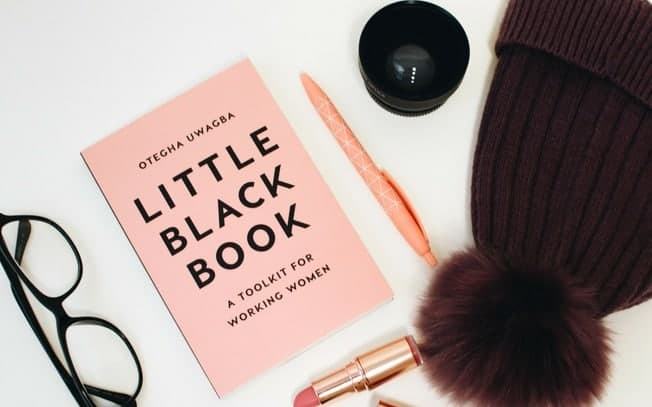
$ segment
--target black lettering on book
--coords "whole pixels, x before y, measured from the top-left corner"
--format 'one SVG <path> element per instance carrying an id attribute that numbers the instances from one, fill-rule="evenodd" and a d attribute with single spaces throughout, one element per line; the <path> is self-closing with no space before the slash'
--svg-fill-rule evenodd
<path id="1" fill-rule="evenodd" d="M 251 141 L 254 145 L 259 155 L 244 156 L 236 151 L 233 146 L 227 145 L 224 149 L 237 170 L 241 170 L 254 163 L 257 157 L 264 157 L 280 149 L 279 145 L 273 142 L 267 134 L 268 126 L 262 126 L 249 134 Z M 214 181 L 219 182 L 223 180 L 223 176 L 216 163 L 220 156 L 216 153 L 212 153 L 205 158 L 197 162 L 197 168 L 189 167 L 184 169 L 171 177 L 169 181 L 183 185 L 191 198 L 201 194 L 197 183 L 192 181 L 197 178 L 201 179 L 202 174 L 196 175 L 196 169 L 207 168 L 203 171 L 209 171 Z M 261 174 L 260 178 L 272 198 L 277 198 L 280 189 L 292 189 L 294 185 L 281 179 L 280 173 L 281 165 L 277 165 L 271 178 L 266 174 Z M 261 196 L 247 196 L 247 191 L 255 186 L 254 182 L 247 182 L 241 186 L 238 195 L 241 204 L 248 208 L 256 208 L 262 205 L 265 201 Z M 160 183 L 157 187 L 160 196 L 169 210 L 175 209 L 178 200 L 174 193 L 175 189 Z M 136 197 L 134 203 L 143 220 L 148 223 L 162 215 L 162 209 L 151 212 L 146 210 L 140 198 Z M 165 150 L 161 150 L 161 155 L 166 156 L 184 146 L 178 141 L 176 145 L 172 144 Z M 220 118 L 220 122 L 224 122 L 235 116 L 229 112 L 228 117 Z M 158 156 L 154 155 L 153 161 L 158 161 Z M 210 126 L 202 127 L 208 131 Z M 151 161 L 151 156 L 147 159 Z M 163 206 L 159 203 L 159 207 Z"/>
<path id="2" fill-rule="evenodd" d="M 198 259 L 186 265 L 188 269 L 199 289 L 203 288 L 209 284 L 214 280 L 215 276 L 215 271 L 208 267 L 207 262 L 202 259 Z"/>
<path id="3" fill-rule="evenodd" d="M 144 207 L 144 206 L 139 198 L 138 198 L 134 200 L 134 203 L 143 219 L 146 223 L 148 223 L 162 215 L 162 211 L 159 210 L 153 213 L 154 214 L 149 214 L 147 210 Z"/>
<path id="4" fill-rule="evenodd" d="M 320 278 L 325 277 L 330 270 L 329 264 L 326 264 L 320 268 L 314 270 L 311 274 L 301 277 L 291 284 L 285 287 L 288 292 L 292 293 L 300 288 L 304 287 Z"/>
<path id="5" fill-rule="evenodd" d="M 188 168 L 175 176 L 171 179 L 176 182 L 180 180 L 182 180 L 183 183 L 190 195 L 190 196 L 194 196 L 198 193 L 197 192 L 193 185 L 188 176 L 193 172 L 192 168 Z"/>
<path id="6" fill-rule="evenodd" d="M 246 193 L 247 189 L 253 188 L 256 184 L 253 182 L 246 182 L 240 187 L 238 195 L 239 199 L 243 206 L 250 208 L 256 208 L 262 205 L 266 201 L 261 197 L 254 201 L 251 201 L 247 198 Z"/>
<path id="7" fill-rule="evenodd" d="M 250 229 L 247 235 L 247 241 L 250 247 L 255 250 L 261 252 L 267 251 L 274 245 L 275 241 L 275 235 L 273 230 L 269 226 L 262 224 L 257 224 Z M 260 243 L 256 240 L 255 236 L 257 231 L 261 231 L 266 237 L 266 243 Z M 261 236 L 260 232 L 258 235 Z"/>
<path id="8" fill-rule="evenodd" d="M 172 198 L 166 188 L 164 184 L 160 184 L 158 187 L 159 190 L 161 195 L 164 199 L 169 208 L 172 209 L 176 206 Z"/>
<path id="9" fill-rule="evenodd" d="M 244 162 L 239 158 L 237 154 L 233 149 L 234 148 L 230 145 L 226 147 L 227 154 L 228 153 L 237 169 L 240 170 L 246 167 L 254 162 L 254 158 L 253 157 L 247 158 Z"/>
<path id="10" fill-rule="evenodd" d="M 261 156 L 265 156 L 270 153 L 278 149 L 279 147 L 276 143 L 268 147 L 264 146 L 271 141 L 268 136 L 261 139 L 259 136 L 267 131 L 267 127 L 263 126 L 250 134 L 250 136 L 254 142 L 261 155 Z"/>
<path id="11" fill-rule="evenodd" d="M 241 266 L 244 260 L 245 255 L 243 250 L 241 246 L 234 242 L 227 242 L 220 245 L 216 253 L 216 259 L 219 265 L 223 268 L 228 270 L 232 270 L 237 268 Z M 235 259 L 229 261 L 226 253 L 227 249 L 231 249 L 230 251 L 235 255 Z"/>
<path id="12" fill-rule="evenodd" d="M 202 167 L 203 166 L 207 166 L 210 170 L 216 181 L 217 182 L 221 181 L 223 179 L 221 175 L 214 162 L 218 157 L 218 154 L 212 154 L 206 158 L 200 161 L 199 160 L 198 166 Z"/>
<path id="13" fill-rule="evenodd" d="M 168 250 L 171 255 L 173 256 L 179 253 L 184 250 L 187 245 L 187 239 L 181 235 L 179 229 L 175 227 L 170 227 L 159 233 Z"/>
<path id="14" fill-rule="evenodd" d="M 228 241 L 220 244 L 215 252 L 215 261 L 222 270 L 235 270 L 242 266 L 246 258 L 246 252 L 242 245 L 235 241 Z M 273 248 L 277 239 L 277 233 L 271 226 L 264 224 L 256 224 L 250 227 L 246 235 L 246 246 L 252 250 L 259 252 L 264 252 Z M 160 235 L 169 253 L 173 256 L 181 252 L 188 246 L 189 238 L 181 234 L 180 230 L 174 226 L 161 231 Z M 204 259 L 197 259 L 186 266 L 200 289 L 214 281 L 215 271 Z M 287 238 L 292 237 L 295 232 L 294 228 L 309 228 L 309 224 L 296 219 L 296 204 L 292 203 L 286 216 L 276 213 L 275 218 Z M 195 241 L 199 241 L 214 233 L 213 229 L 208 228 L 203 230 L 198 228 L 190 217 L 186 217 L 185 222 Z M 278 276 L 272 275 L 266 280 L 256 283 L 250 291 L 244 291 L 247 296 L 253 295 L 254 291 L 258 291 L 271 285 L 287 274 L 285 269 L 280 269 Z M 287 290 L 295 290 L 297 284 L 301 287 L 317 278 L 322 277 L 317 269 L 313 274 L 298 281 Z M 312 255 L 307 255 L 305 259 L 300 259 L 298 264 L 303 265 L 312 260 Z M 244 300 L 244 293 L 239 293 L 240 298 Z M 295 269 L 295 263 L 292 263 L 292 268 Z"/>
<path id="15" fill-rule="evenodd" d="M 293 236 L 293 227 L 307 228 L 311 226 L 310 225 L 301 221 L 295 220 L 296 203 L 292 203 L 290 207 L 288 216 L 286 221 L 280 213 L 276 213 L 275 216 L 279 224 L 282 228 L 287 237 Z"/>
<path id="16" fill-rule="evenodd" d="M 224 227 L 225 223 L 225 218 L 232 215 L 238 218 L 242 216 L 242 213 L 238 211 L 230 205 L 219 199 L 218 200 L 218 222 L 219 228 Z"/>
<path id="17" fill-rule="evenodd" d="M 246 309 L 244 312 L 241 312 L 225 322 L 232 327 L 238 325 L 238 323 L 247 321 L 248 319 L 253 317 L 257 314 L 272 306 L 275 302 L 283 300 L 283 294 L 278 291 L 273 295 L 268 297 Z"/>
<path id="18" fill-rule="evenodd" d="M 280 180 L 280 174 L 281 166 L 280 164 L 275 167 L 274 172 L 273 179 L 270 183 L 270 181 L 266 174 L 261 174 L 261 178 L 271 196 L 275 198 L 278 194 L 278 188 L 283 187 L 289 189 L 294 188 L 294 185 Z"/>
<path id="19" fill-rule="evenodd" d="M 199 231 L 190 217 L 186 217 L 185 220 L 186 223 L 196 241 L 199 241 L 213 233 L 213 229 L 208 228 L 208 229 L 203 232 L 199 232 Z"/>

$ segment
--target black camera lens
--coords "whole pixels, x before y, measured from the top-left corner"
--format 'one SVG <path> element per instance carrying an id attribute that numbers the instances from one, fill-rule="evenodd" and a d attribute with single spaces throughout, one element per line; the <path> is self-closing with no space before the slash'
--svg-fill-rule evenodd
<path id="1" fill-rule="evenodd" d="M 431 3 L 423 1 L 399 1 L 383 8 L 373 15 L 363 29 L 359 43 L 359 57 L 360 69 L 368 91 L 373 98 L 383 107 L 391 112 L 406 115 L 420 115 L 434 110 L 446 101 L 459 85 L 465 73 L 469 59 L 469 44 L 464 30 L 458 21 L 447 11 Z"/>

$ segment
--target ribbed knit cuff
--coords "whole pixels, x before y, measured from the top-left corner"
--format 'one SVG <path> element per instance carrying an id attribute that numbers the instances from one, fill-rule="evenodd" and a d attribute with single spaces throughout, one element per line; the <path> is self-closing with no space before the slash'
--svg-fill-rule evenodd
<path id="1" fill-rule="evenodd" d="M 496 51 L 499 56 L 502 50 L 510 46 L 524 46 L 544 51 L 611 81 L 650 107 L 652 107 L 652 5 L 646 0 L 511 0 L 507 10 L 496 46 Z"/>

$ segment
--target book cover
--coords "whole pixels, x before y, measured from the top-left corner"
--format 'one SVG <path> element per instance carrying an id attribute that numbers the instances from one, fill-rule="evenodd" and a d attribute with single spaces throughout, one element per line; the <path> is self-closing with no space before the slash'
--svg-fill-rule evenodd
<path id="1" fill-rule="evenodd" d="M 392 298 L 392 292 L 251 62 L 245 59 L 83 151 L 82 156 L 137 254 L 218 395 L 223 396 L 257 374 L 290 358 L 321 338 Z"/>

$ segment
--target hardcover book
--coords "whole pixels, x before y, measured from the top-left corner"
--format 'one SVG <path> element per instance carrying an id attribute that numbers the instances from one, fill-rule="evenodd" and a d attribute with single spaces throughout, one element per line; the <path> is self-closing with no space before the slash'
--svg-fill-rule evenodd
<path id="1" fill-rule="evenodd" d="M 258 373 L 284 361 L 326 335 L 391 299 L 392 292 L 251 62 L 245 59 L 83 151 L 82 156 L 145 268 L 218 395 L 223 396 Z"/>

